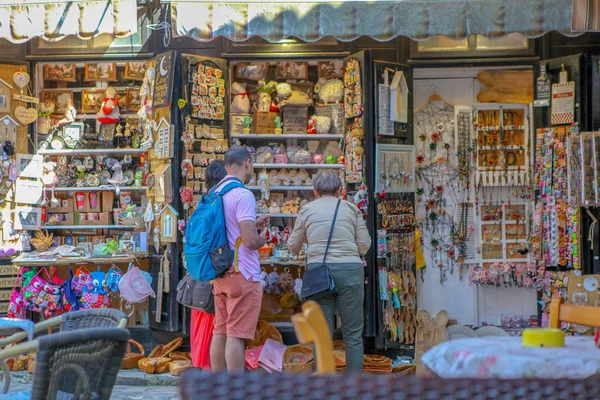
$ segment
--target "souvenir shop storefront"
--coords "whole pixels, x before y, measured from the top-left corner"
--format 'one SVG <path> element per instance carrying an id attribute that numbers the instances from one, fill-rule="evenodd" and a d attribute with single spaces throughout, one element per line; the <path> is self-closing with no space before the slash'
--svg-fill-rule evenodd
<path id="1" fill-rule="evenodd" d="M 45 318 L 82 307 L 117 307 L 131 313 L 131 324 L 186 335 L 190 314 L 175 301 L 175 288 L 186 272 L 182 252 L 187 222 L 206 187 L 203 181 L 205 168 L 234 144 L 247 145 L 253 152 L 255 174 L 247 187 L 257 195 L 257 213 L 271 215 L 269 244 L 260 250 L 264 295 L 260 318 L 291 334 L 290 318 L 298 309 L 305 259 L 288 255 L 286 243 L 300 208 L 313 199 L 312 180 L 320 169 L 338 170 L 344 184 L 343 196 L 362 210 L 374 243 L 366 259 L 365 339 L 369 349 L 399 349 L 413 355 L 418 334 L 417 308 L 432 315 L 443 309 L 458 323 L 477 327 L 488 322 L 517 335 L 521 327 L 543 323 L 550 298 L 558 289 L 568 300 L 594 305 L 598 299 L 597 237 L 596 210 L 600 172 L 596 172 L 598 109 L 593 88 L 600 84 L 595 56 L 570 55 L 595 48 L 582 39 L 569 39 L 595 27 L 578 25 L 577 1 L 553 0 L 537 6 L 519 0 L 466 2 L 380 2 L 224 3 L 164 0 L 157 9 L 138 1 L 137 12 L 145 22 L 126 30 L 117 17 L 127 1 L 95 2 L 115 5 L 113 27 L 88 41 L 72 38 L 47 43 L 51 32 L 2 33 L 4 38 L 16 43 L 37 36 L 0 70 L 0 132 L 3 144 L 2 235 L 6 265 L 1 266 L 0 311 L 16 317 Z M 148 283 L 144 296 L 132 297 L 118 290 L 117 281 L 126 276 Z M 149 34 L 148 23 L 170 28 Z M 572 41 L 570 50 L 559 47 L 561 40 Z M 89 36 L 81 32 L 64 32 L 68 35 Z"/>

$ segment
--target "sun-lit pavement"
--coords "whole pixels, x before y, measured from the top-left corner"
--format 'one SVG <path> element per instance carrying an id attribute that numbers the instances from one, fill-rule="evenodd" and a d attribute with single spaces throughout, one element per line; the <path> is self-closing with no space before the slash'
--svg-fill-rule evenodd
<path id="1" fill-rule="evenodd" d="M 110 400 L 165 400 L 178 399 L 178 386 L 164 386 L 160 387 L 156 386 L 123 386 L 119 385 L 114 387 Z M 31 385 L 17 384 L 11 384 L 11 389 L 8 394 L 30 389 Z"/>

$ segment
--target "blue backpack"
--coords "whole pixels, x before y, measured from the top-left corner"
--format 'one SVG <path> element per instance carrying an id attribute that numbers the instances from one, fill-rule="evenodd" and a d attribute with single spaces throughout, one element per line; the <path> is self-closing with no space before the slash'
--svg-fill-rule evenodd
<path id="1" fill-rule="evenodd" d="M 222 199 L 221 197 L 234 188 L 245 188 L 238 178 L 228 178 L 225 185 L 221 184 L 216 185 L 204 196 L 191 217 L 186 230 L 186 239 L 184 250 L 188 273 L 194 280 L 208 282 L 223 275 L 233 265 L 234 253 L 228 243 Z M 218 195 L 214 192 L 216 188 L 223 186 Z"/>

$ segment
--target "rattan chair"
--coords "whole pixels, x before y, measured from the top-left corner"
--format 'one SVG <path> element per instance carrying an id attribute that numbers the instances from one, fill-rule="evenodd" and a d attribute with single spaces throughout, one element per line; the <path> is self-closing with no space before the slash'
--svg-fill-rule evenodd
<path id="1" fill-rule="evenodd" d="M 57 399 L 109 399 L 126 350 L 126 346 L 129 338 L 129 333 L 125 328 L 103 328 L 83 329 L 43 336 L 38 339 L 15 346 L 0 352 L 0 358 L 3 360 L 32 351 L 37 352 L 35 365 L 31 398 L 52 400 Z"/>
<path id="2" fill-rule="evenodd" d="M 36 324 L 34 328 L 34 333 L 45 332 L 51 333 L 55 328 L 59 328 L 59 332 L 68 332 L 82 329 L 93 328 L 119 328 L 124 329 L 127 325 L 127 316 L 123 312 L 113 309 L 90 309 L 70 312 L 47 320 Z M 4 384 L 3 393 L 7 393 L 10 383 L 10 372 L 5 360 L 10 357 L 1 357 L 4 351 L 0 352 L 0 368 L 2 368 L 4 379 Z M 27 338 L 27 332 L 18 332 L 6 338 L 0 339 L 0 347 L 4 347 L 8 345 L 17 343 Z"/>
<path id="3" fill-rule="evenodd" d="M 471 380 L 467 379 L 405 378 L 392 376 L 354 375 L 318 375 L 314 376 L 303 374 L 213 374 L 194 369 L 189 369 L 183 372 L 180 384 L 180 395 L 182 400 L 195 400 L 199 397 L 214 400 L 247 400 L 270 399 L 286 400 L 309 399 L 346 400 L 392 399 L 397 400 L 433 399 L 440 400 L 496 400 L 500 399 L 523 400 L 551 399 L 556 400 L 596 400 L 600 398 L 600 380 L 595 379 L 581 380 L 549 380 L 527 379 L 503 380 L 491 379 Z"/>

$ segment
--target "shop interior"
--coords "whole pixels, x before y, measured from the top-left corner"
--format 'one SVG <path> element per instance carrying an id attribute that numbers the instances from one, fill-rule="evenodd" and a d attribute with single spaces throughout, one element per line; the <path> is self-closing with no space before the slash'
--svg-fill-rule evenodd
<path id="1" fill-rule="evenodd" d="M 337 170 L 344 183 L 343 197 L 362 210 L 374 244 L 366 257 L 365 344 L 372 350 L 414 356 L 419 333 L 417 310 L 447 311 L 452 323 L 474 327 L 494 325 L 515 336 L 529 326 L 547 326 L 550 298 L 557 293 L 578 304 L 597 305 L 599 276 L 597 223 L 600 186 L 600 128 L 598 35 L 590 33 L 570 38 L 553 31 L 535 39 L 516 33 L 493 39 L 475 34 L 455 40 L 440 36 L 418 41 L 404 36 L 379 41 L 365 36 L 348 41 L 328 37 L 313 41 L 292 37 L 273 42 L 260 38 L 195 40 L 194 35 L 172 35 L 140 25 L 137 33 L 120 38 L 103 35 L 90 41 L 71 36 L 54 43 L 38 38 L 19 44 L 0 38 L 0 132 L 3 148 L 1 203 L 2 223 L 0 314 L 39 321 L 81 307 L 112 307 L 127 310 L 133 335 L 147 347 L 189 333 L 189 311 L 176 302 L 176 286 L 186 273 L 183 246 L 186 226 L 201 196 L 208 190 L 203 180 L 205 168 L 235 143 L 250 148 L 256 172 L 247 186 L 257 196 L 257 214 L 270 214 L 269 244 L 260 250 L 264 295 L 260 318 L 278 329 L 285 343 L 295 341 L 290 317 L 298 311 L 305 259 L 289 255 L 286 244 L 301 206 L 314 199 L 311 182 L 319 169 Z M 125 301 L 115 287 L 83 289 L 75 298 L 77 305 L 67 304 L 59 288 L 64 280 L 97 276 L 107 280 L 138 268 L 146 276 L 152 293 L 139 302 Z M 167 10 L 139 7 L 140 21 L 162 20 Z M 32 279 L 49 285 L 46 297 L 30 292 Z"/>

